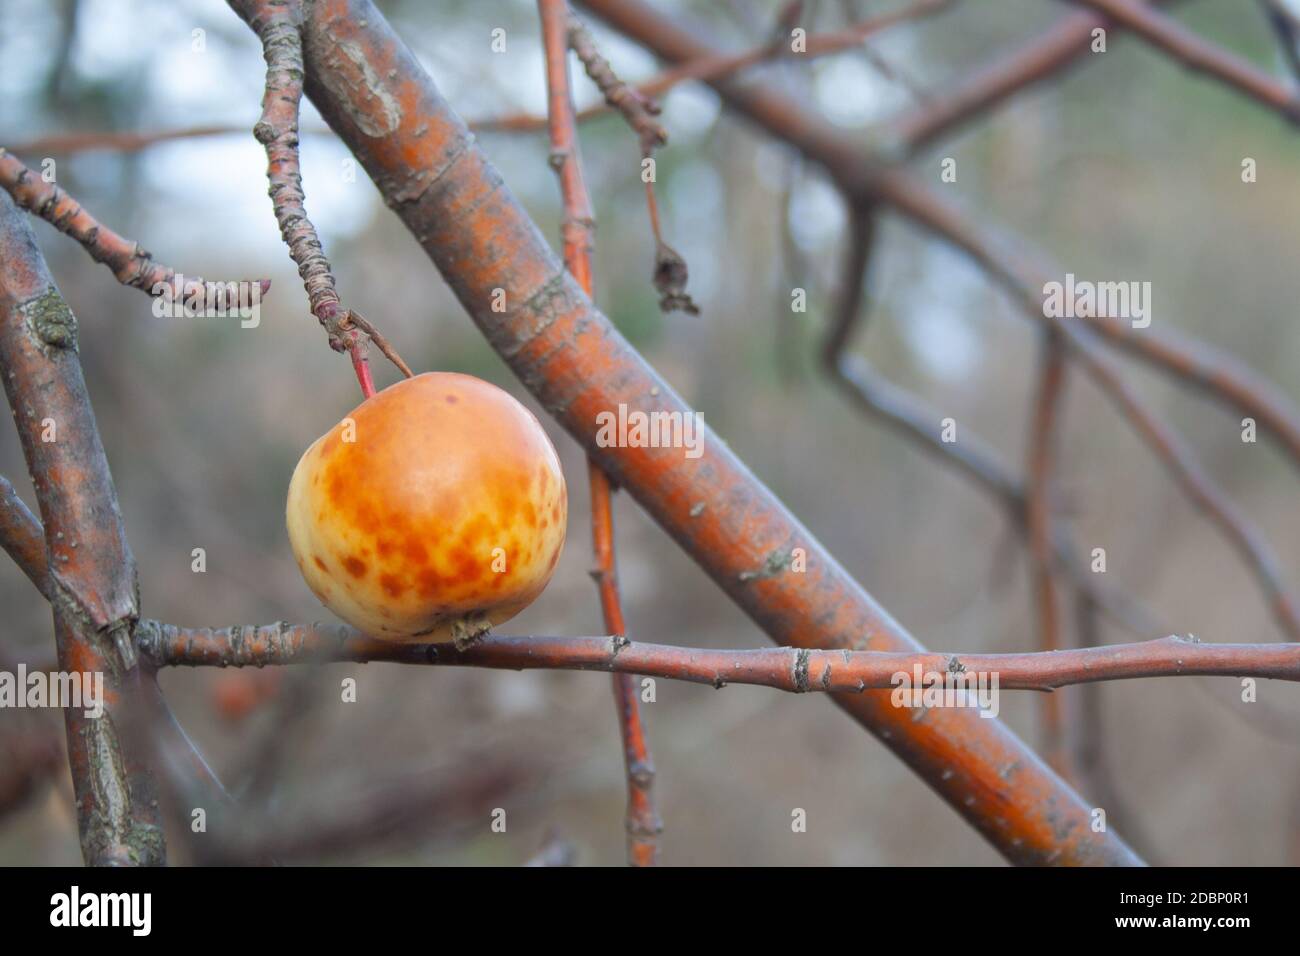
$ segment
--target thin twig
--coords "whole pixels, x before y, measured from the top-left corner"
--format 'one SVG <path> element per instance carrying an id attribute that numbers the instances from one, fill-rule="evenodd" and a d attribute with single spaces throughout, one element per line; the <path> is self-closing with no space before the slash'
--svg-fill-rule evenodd
<path id="1" fill-rule="evenodd" d="M 13 153 L 31 156 L 43 156 L 70 154 L 92 151 L 103 151 L 131 154 L 141 152 L 154 146 L 191 139 L 227 136 L 247 136 L 248 130 L 246 125 L 221 124 L 188 126 L 147 132 L 115 131 L 79 132 L 51 134 L 11 144 L 8 148 Z M 324 129 L 300 130 L 300 134 L 333 136 L 332 131 Z"/>
<path id="2" fill-rule="evenodd" d="M 356 311 L 349 309 L 343 326 L 353 325 L 361 329 L 382 353 L 401 371 L 404 377 L 409 378 L 415 376 L 410 368 L 397 352 L 394 346 L 367 320 Z"/>
<path id="3" fill-rule="evenodd" d="M 1063 648 L 1061 599 L 1054 571 L 1052 501 L 1053 484 L 1052 474 L 1058 416 L 1067 372 L 1066 355 L 1058 333 L 1050 332 L 1044 336 L 1037 397 L 1031 418 L 1026 487 L 1027 534 L 1032 562 L 1032 580 L 1038 620 L 1039 646 L 1042 651 L 1055 651 Z M 1066 744 L 1065 722 L 1059 697 L 1052 695 L 1043 700 L 1041 709 L 1045 741 L 1044 752 L 1049 764 L 1067 779 L 1075 780 Z"/>
<path id="4" fill-rule="evenodd" d="M 550 867 L 570 867 L 576 865 L 578 856 L 577 848 L 557 831 L 552 830 L 547 836 L 538 852 L 522 865 L 529 868 Z"/>
<path id="5" fill-rule="evenodd" d="M 1012 527 L 1023 536 L 1028 530 L 1028 497 L 1020 479 L 1002 462 L 992 446 L 966 425 L 961 442 L 945 442 L 942 437 L 941 414 L 920 402 L 915 396 L 883 379 L 862 356 L 849 351 L 849 345 L 863 314 L 864 284 L 874 232 L 872 206 L 850 206 L 850 234 L 845 243 L 845 258 L 832 322 L 823 341 L 821 353 L 822 366 L 833 383 L 840 387 L 861 410 L 883 421 L 903 437 L 927 451 L 985 491 L 1006 509 Z M 1148 637 L 1161 631 L 1150 612 L 1117 589 L 1106 586 L 1078 559 L 1076 543 L 1060 528 L 1052 537 L 1053 567 L 1067 576 L 1077 590 L 1088 595 L 1107 616 L 1139 637 Z"/>
<path id="6" fill-rule="evenodd" d="M 583 178 L 567 61 L 567 45 L 586 32 L 571 19 L 566 0 L 538 0 L 546 58 L 551 147 L 551 163 L 559 178 L 564 208 L 563 233 L 564 264 L 590 298 L 593 293 L 593 254 L 594 214 Z M 628 783 L 627 831 L 629 864 L 648 867 L 657 863 L 659 835 L 663 828 L 653 800 L 654 768 L 640 712 L 635 677 L 616 673 L 613 682 Z M 626 626 L 617 582 L 611 482 L 598 465 L 589 458 L 588 468 L 591 497 L 593 548 L 597 562 L 593 577 L 597 583 L 606 630 L 625 635 Z M 601 88 L 612 101 L 621 102 L 627 97 Z M 606 63 L 605 79 L 614 77 Z"/>
<path id="7" fill-rule="evenodd" d="M 401 644 L 374 639 L 339 624 L 249 626 L 217 629 L 180 627 L 144 620 L 138 630 L 138 650 L 156 666 L 264 666 L 330 662 L 391 663 L 517 670 L 550 669 L 636 674 L 709 685 L 748 684 L 791 692 L 857 693 L 900 686 L 899 674 L 997 674 L 999 689 L 1040 691 L 1089 682 L 1176 676 L 1235 676 L 1300 681 L 1300 643 L 1204 644 L 1192 637 L 1170 636 L 1150 641 L 1046 652 L 987 654 L 831 650 L 785 647 L 744 650 L 720 650 L 631 642 L 618 635 L 570 637 L 488 635 L 475 645 L 459 650 L 452 644 Z"/>
<path id="8" fill-rule="evenodd" d="M 1079 343 L 1088 341 L 1075 329 L 1072 334 L 1076 354 L 1080 362 L 1120 411 L 1123 418 L 1138 434 L 1162 463 L 1193 505 L 1217 526 L 1251 569 L 1266 597 L 1271 611 L 1280 628 L 1292 640 L 1300 640 L 1300 603 L 1286 581 L 1282 567 L 1266 538 L 1245 512 L 1241 511 L 1201 465 L 1195 454 L 1175 430 L 1151 414 L 1131 387 L 1123 379 L 1111 360 L 1090 344 L 1079 347 Z"/>
<path id="9" fill-rule="evenodd" d="M 155 295 L 164 287 L 178 300 L 198 305 L 203 308 L 220 304 L 233 305 L 224 298 L 228 293 L 229 283 L 209 283 L 198 277 L 186 278 L 180 288 L 176 288 L 177 271 L 156 261 L 139 243 L 127 239 L 101 223 L 64 190 L 27 167 L 5 148 L 0 148 L 0 184 L 20 207 L 44 220 L 82 245 L 93 260 L 107 266 L 121 284 Z M 270 279 L 261 279 L 258 286 L 264 296 L 271 286 Z"/>
<path id="10" fill-rule="evenodd" d="M 621 113 L 628 125 L 637 133 L 643 156 L 650 156 L 658 148 L 668 144 L 668 134 L 656 118 L 660 111 L 659 105 L 652 99 L 643 95 L 616 75 L 610 63 L 600 54 L 590 33 L 582 23 L 570 14 L 567 17 L 568 43 L 583 64 L 587 75 L 598 87 L 607 105 Z"/>
<path id="11" fill-rule="evenodd" d="M 1265 16 L 1277 38 L 1278 44 L 1295 80 L 1300 81 L 1300 18 L 1288 9 L 1282 0 L 1260 0 Z"/>
<path id="12" fill-rule="evenodd" d="M 254 136 L 264 145 L 268 160 L 269 193 L 283 238 L 303 280 L 311 310 L 326 331 L 333 350 L 348 353 L 364 396 L 369 399 L 375 392 L 368 356 L 367 338 L 376 341 L 369 323 L 341 305 L 332 271 L 315 228 L 306 212 L 299 160 L 299 118 L 304 76 L 303 51 L 300 30 L 302 14 L 299 0 L 266 1 L 254 4 L 250 24 L 261 39 L 267 67 L 262 114 L 254 129 Z M 410 378 L 410 370 L 386 341 L 380 349 Z"/>
<path id="13" fill-rule="evenodd" d="M 914 156 L 940 138 L 975 120 L 1017 93 L 1044 80 L 1057 76 L 1090 52 L 1094 30 L 1101 28 L 1111 30 L 1118 26 L 1108 18 L 1087 10 L 1079 10 L 1062 16 L 1039 35 L 1011 50 L 998 50 L 987 61 L 923 103 L 888 122 L 889 137 L 897 143 L 900 157 Z M 1171 0 L 1153 0 L 1157 4 L 1167 4 Z"/>
<path id="14" fill-rule="evenodd" d="M 1128 0 L 1076 0 L 1107 16 L 1191 70 L 1200 72 L 1238 91 L 1277 112 L 1290 123 L 1300 123 L 1300 100 L 1293 88 L 1227 50 L 1207 40 L 1145 3 Z"/>
<path id="15" fill-rule="evenodd" d="M 583 24 L 567 13 L 567 42 L 582 63 L 589 78 L 597 85 L 609 106 L 619 111 L 638 138 L 642 160 L 652 162 L 654 151 L 668 142 L 667 131 L 654 117 L 659 113 L 659 106 L 654 100 L 644 96 L 619 78 L 608 61 L 600 54 L 589 32 Z M 655 188 L 656 176 L 642 170 L 647 207 L 655 243 L 655 253 L 652 280 L 661 297 L 659 305 L 662 312 L 680 311 L 697 316 L 700 310 L 686 291 L 690 272 L 684 258 L 663 239 Z M 572 113 L 571 98 L 568 112 Z"/>

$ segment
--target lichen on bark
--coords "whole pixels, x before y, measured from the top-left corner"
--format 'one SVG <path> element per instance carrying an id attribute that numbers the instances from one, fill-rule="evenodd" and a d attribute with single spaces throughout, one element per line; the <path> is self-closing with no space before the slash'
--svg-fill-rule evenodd
<path id="1" fill-rule="evenodd" d="M 77 322 L 74 315 L 56 288 L 51 286 L 41 295 L 22 304 L 21 312 L 33 334 L 43 343 L 53 347 L 77 350 Z"/>

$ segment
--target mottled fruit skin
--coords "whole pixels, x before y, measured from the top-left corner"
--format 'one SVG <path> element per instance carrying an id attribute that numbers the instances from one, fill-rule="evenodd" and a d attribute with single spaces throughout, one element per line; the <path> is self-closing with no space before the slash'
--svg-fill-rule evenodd
<path id="1" fill-rule="evenodd" d="M 292 549 L 305 580 L 325 606 L 359 631 L 389 640 L 443 641 L 511 618 L 539 596 L 554 572 L 566 536 L 567 492 L 556 451 L 535 416 L 509 394 L 473 376 L 438 371 L 405 380 L 370 398 L 307 449 L 294 471 L 288 492 L 287 525 Z"/>

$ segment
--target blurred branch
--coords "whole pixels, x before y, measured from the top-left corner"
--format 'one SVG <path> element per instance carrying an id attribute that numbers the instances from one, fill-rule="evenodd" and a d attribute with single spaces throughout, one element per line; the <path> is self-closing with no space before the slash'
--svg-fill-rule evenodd
<path id="1" fill-rule="evenodd" d="M 1028 446 L 1026 497 L 1027 534 L 1032 562 L 1031 576 L 1038 619 L 1039 648 L 1046 652 L 1058 651 L 1064 646 L 1061 595 L 1058 589 L 1053 560 L 1053 466 L 1061 400 L 1067 374 L 1066 355 L 1058 333 L 1048 332 L 1043 338 L 1037 398 L 1033 408 Z M 1044 699 L 1041 710 L 1045 735 L 1045 756 L 1049 763 L 1067 779 L 1076 780 L 1066 743 L 1065 721 L 1059 696 L 1053 695 Z"/>
<path id="2" fill-rule="evenodd" d="M 1288 65 L 1292 72 L 1294 80 L 1300 81 L 1300 18 L 1286 7 L 1284 0 L 1260 0 L 1266 18 L 1277 39 L 1278 44 Z"/>
<path id="3" fill-rule="evenodd" d="M 559 179 L 563 203 L 563 256 L 566 267 L 589 297 L 593 295 L 593 253 L 594 215 L 583 177 L 569 76 L 567 55 L 569 46 L 586 46 L 586 55 L 578 54 L 610 102 L 621 105 L 634 125 L 644 119 L 647 124 L 641 134 L 646 155 L 667 136 L 649 117 L 644 105 L 629 93 L 595 51 L 585 30 L 572 18 L 566 0 L 538 0 L 545 54 L 552 165 Z M 657 864 L 659 835 L 663 828 L 653 797 L 654 767 L 638 703 L 636 681 L 631 674 L 615 674 L 613 685 L 628 785 L 627 828 L 629 865 L 650 866 Z M 597 568 L 591 573 L 597 585 L 605 628 L 613 634 L 627 633 L 617 579 L 611 482 L 596 461 L 587 459 L 591 501 L 593 547 Z"/>
<path id="4" fill-rule="evenodd" d="M 758 685 L 789 692 L 855 693 L 898 686 L 898 674 L 997 674 L 1001 690 L 1043 690 L 1089 682 L 1155 677 L 1200 675 L 1251 676 L 1300 682 L 1300 643 L 1208 644 L 1191 637 L 1172 636 L 1144 642 L 1044 652 L 985 654 L 827 650 L 791 647 L 749 650 L 717 650 L 633 642 L 621 636 L 599 637 L 490 636 L 460 651 L 452 643 L 416 644 L 387 642 L 367 637 L 343 625 L 277 623 L 261 627 L 183 628 L 156 622 L 142 622 L 138 639 L 140 652 L 157 666 L 263 666 L 338 661 L 472 667 L 515 670 L 554 669 L 637 674 L 722 687 L 731 684 Z"/>
<path id="5" fill-rule="evenodd" d="M 835 54 L 856 48 L 867 38 L 898 24 L 936 14 L 952 6 L 957 0 L 916 0 L 905 7 L 867 18 L 836 31 L 806 36 L 804 52 L 795 54 L 790 47 L 790 37 L 786 34 L 742 53 L 703 56 L 691 62 L 671 68 L 644 82 L 628 87 L 628 96 L 644 102 L 660 97 L 679 84 L 689 80 L 708 81 L 729 77 L 776 59 L 812 59 Z M 525 132 L 545 128 L 546 118 L 526 113 L 516 113 L 494 118 L 485 118 L 469 123 L 475 131 Z M 576 119 L 580 122 L 602 115 L 620 107 L 609 101 L 577 112 Z"/>
<path id="6" fill-rule="evenodd" d="M 1025 488 L 988 443 L 966 425 L 960 442 L 942 441 L 942 414 L 923 405 L 915 396 L 883 379 L 865 358 L 848 350 L 863 311 L 864 287 L 874 233 L 874 210 L 871 206 L 849 207 L 850 233 L 845 242 L 843 272 L 831 324 L 822 343 L 821 364 L 833 382 L 846 392 L 857 407 L 891 427 L 894 431 L 930 453 L 991 496 L 1005 508 L 1016 532 L 1027 534 L 1029 509 Z M 1052 536 L 1053 567 L 1068 575 L 1076 589 L 1086 594 L 1113 620 L 1139 636 L 1148 637 L 1159 630 L 1149 612 L 1119 590 L 1103 586 L 1097 576 L 1090 573 L 1077 556 L 1074 542 L 1061 530 Z"/>
<path id="7" fill-rule="evenodd" d="M 1087 5 L 1136 34 L 1192 71 L 1200 72 L 1233 88 L 1239 92 L 1276 111 L 1291 123 L 1300 123 L 1300 100 L 1292 88 L 1232 53 L 1192 32 L 1171 18 L 1146 4 L 1132 0 L 1073 0 Z"/>
<path id="8" fill-rule="evenodd" d="M 63 750 L 53 723 L 37 714 L 5 707 L 0 712 L 0 821 L 23 806 L 46 780 L 54 776 L 63 764 Z M 4 647 L 0 645 L 0 671 L 15 673 L 19 664 L 11 659 Z M 28 666 L 29 674 L 35 669 Z"/>
<path id="9" fill-rule="evenodd" d="M 1106 808 L 1108 819 L 1121 827 L 1130 841 L 1152 865 L 1160 865 L 1152 859 L 1152 843 L 1137 814 L 1120 792 L 1103 743 L 1107 739 L 1104 724 L 1104 683 L 1093 683 L 1080 686 L 1069 729 L 1069 745 L 1078 787 L 1094 801 L 1094 805 Z M 1099 618 L 1098 607 L 1089 595 L 1076 590 L 1073 610 L 1079 647 L 1097 647 L 1103 644 Z M 1199 687 L 1211 686 L 1224 687 L 1223 682 L 1197 681 Z"/>
<path id="10" fill-rule="evenodd" d="M 148 739 L 138 741 L 141 748 L 151 748 L 154 757 L 153 766 L 167 770 L 173 793 L 185 793 L 200 789 L 216 798 L 218 803 L 233 805 L 233 801 L 218 777 L 179 722 L 163 696 L 153 673 L 140 676 L 139 687 L 145 708 L 151 714 L 147 724 L 152 732 Z M 55 604 L 60 599 L 56 584 L 50 576 L 44 534 L 40 521 L 17 495 L 9 481 L 0 475 L 0 544 L 45 598 Z"/>
<path id="11" fill-rule="evenodd" d="M 1147 412 L 1134 390 L 1122 379 L 1112 363 L 1094 349 L 1086 348 L 1078 352 L 1079 361 L 1117 406 L 1123 417 L 1161 461 L 1192 504 L 1217 526 L 1239 553 L 1260 584 L 1279 628 L 1293 640 L 1300 638 L 1300 614 L 1295 596 L 1284 580 L 1284 573 L 1266 538 L 1208 474 L 1176 431 Z"/>
<path id="12" fill-rule="evenodd" d="M 923 103 L 888 123 L 889 137 L 897 146 L 900 159 L 914 156 L 938 139 L 973 121 L 1011 96 L 1030 86 L 1058 75 L 1090 52 L 1093 31 L 1099 28 L 1111 29 L 1117 26 L 1108 18 L 1092 12 L 1081 10 L 1063 16 L 1037 37 L 1009 51 L 999 51 L 985 64 L 966 75 L 945 92 L 932 95 Z M 1153 5 L 1167 4 L 1173 0 L 1153 0 Z"/>
<path id="13" fill-rule="evenodd" d="M 566 840 L 557 832 L 550 832 L 543 845 L 535 855 L 522 865 L 526 867 L 570 867 L 576 865 L 578 856 L 577 849 L 572 843 Z"/>
<path id="14" fill-rule="evenodd" d="M 760 83 L 735 84 L 716 80 L 712 84 L 729 106 L 792 147 L 825 170 L 854 204 L 875 203 L 886 206 L 967 253 L 972 260 L 1012 293 L 1013 299 L 1029 318 L 1048 323 L 1055 321 L 1043 315 L 1042 294 L 1046 274 L 1062 272 L 1027 263 L 1020 252 L 995 239 L 991 230 L 983 229 L 901 167 L 886 163 L 811 111 Z M 1255 418 L 1263 430 L 1279 440 L 1295 464 L 1300 467 L 1300 413 L 1283 393 L 1231 356 L 1179 335 L 1176 331 L 1152 327 L 1135 329 L 1126 321 L 1093 315 L 1081 319 L 1105 339 L 1224 404 Z M 638 0 L 581 0 L 582 4 L 668 61 L 691 61 L 712 54 L 711 48 L 691 32 L 681 29 Z M 1005 86 L 988 82 L 979 85 L 985 97 L 1006 92 Z M 1075 23 L 1065 39 L 1077 40 Z"/>
<path id="15" fill-rule="evenodd" d="M 186 127 L 148 132 L 133 132 L 113 131 L 52 134 L 12 144 L 7 148 L 11 153 L 42 157 L 91 151 L 103 151 L 125 153 L 136 153 L 156 145 L 191 139 L 232 135 L 247 136 L 250 131 L 246 126 L 221 124 Z M 332 135 L 328 130 L 301 130 L 306 134 L 321 134 Z"/>
<path id="16" fill-rule="evenodd" d="M 373 787 L 367 792 L 329 801 L 327 806 L 313 810 L 295 809 L 290 817 L 244 823 L 227 831 L 209 829 L 204 859 L 219 865 L 256 865 L 270 859 L 286 862 L 334 859 L 388 845 L 409 853 L 414 842 L 431 831 L 436 834 L 464 833 L 480 825 L 485 831 L 491 818 L 486 809 L 541 783 L 544 770 L 533 759 L 516 753 L 507 762 L 485 754 L 449 770 L 431 772 Z"/>
<path id="17" fill-rule="evenodd" d="M 566 13 L 567 43 L 582 63 L 587 75 L 601 92 L 608 106 L 618 111 L 637 136 L 642 160 L 641 177 L 644 183 L 647 207 L 655 244 L 652 281 L 660 296 L 659 306 L 662 312 L 680 311 L 690 315 L 698 315 L 699 309 L 686 291 L 689 274 L 687 264 L 681 255 L 666 243 L 662 235 L 658 203 L 655 190 L 657 175 L 653 157 L 654 151 L 668 143 L 667 131 L 655 118 L 659 112 L 658 104 L 630 87 L 615 74 L 611 65 L 599 52 L 589 32 L 578 20 Z M 567 110 L 572 113 L 572 98 L 566 93 Z"/>

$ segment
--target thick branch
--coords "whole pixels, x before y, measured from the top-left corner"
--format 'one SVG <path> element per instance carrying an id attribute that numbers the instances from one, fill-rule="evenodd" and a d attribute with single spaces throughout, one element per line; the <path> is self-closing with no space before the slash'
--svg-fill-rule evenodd
<path id="1" fill-rule="evenodd" d="M 48 593 L 53 596 L 55 635 L 61 671 L 103 673 L 105 712 L 96 720 L 74 707 L 64 712 L 83 854 L 89 865 L 131 865 L 164 863 L 163 833 L 152 781 L 129 727 L 132 707 L 137 704 L 139 676 L 130 635 L 138 613 L 136 571 L 77 356 L 75 318 L 55 287 L 25 217 L 6 194 L 0 194 L 0 368 L 42 513 L 49 573 Z M 40 573 L 29 560 L 23 570 Z"/>

